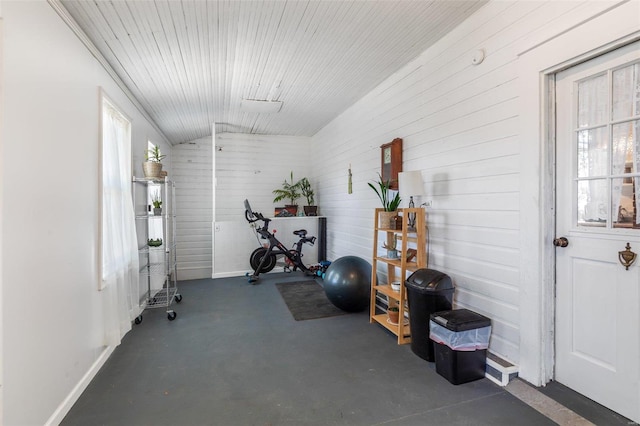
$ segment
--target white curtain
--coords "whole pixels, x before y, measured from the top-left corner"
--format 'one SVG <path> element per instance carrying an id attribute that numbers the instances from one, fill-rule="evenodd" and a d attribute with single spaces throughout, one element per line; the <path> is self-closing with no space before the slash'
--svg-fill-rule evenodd
<path id="1" fill-rule="evenodd" d="M 131 322 L 140 312 L 138 300 L 139 267 L 134 210 L 131 193 L 131 123 L 113 105 L 103 98 L 102 167 L 102 276 L 101 288 L 105 293 L 106 304 L 105 317 L 107 332 L 107 345 L 118 345 L 121 339 L 131 328 Z"/>

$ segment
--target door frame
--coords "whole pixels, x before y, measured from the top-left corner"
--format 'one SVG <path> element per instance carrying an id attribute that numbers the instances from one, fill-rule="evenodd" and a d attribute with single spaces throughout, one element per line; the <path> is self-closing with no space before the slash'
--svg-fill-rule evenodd
<path id="1" fill-rule="evenodd" d="M 520 199 L 519 203 L 520 219 L 520 344 L 519 377 L 537 386 L 542 386 L 554 378 L 555 351 L 554 344 L 555 322 L 555 247 L 550 243 L 555 236 L 555 74 L 561 71 L 640 39 L 640 2 L 605 3 L 595 2 L 588 5 L 589 10 L 576 18 L 578 22 L 566 23 L 567 27 L 541 41 L 536 39 L 518 54 L 520 147 Z"/>

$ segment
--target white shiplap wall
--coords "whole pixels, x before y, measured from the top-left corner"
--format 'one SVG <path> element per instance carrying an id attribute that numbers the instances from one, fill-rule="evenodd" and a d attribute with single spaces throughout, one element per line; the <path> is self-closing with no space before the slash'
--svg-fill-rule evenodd
<path id="1" fill-rule="evenodd" d="M 291 170 L 296 181 L 306 175 L 314 183 L 310 173 L 314 160 L 310 153 L 310 139 L 305 137 L 251 135 L 247 134 L 221 134 L 216 136 L 215 151 L 216 199 L 214 249 L 213 277 L 236 275 L 249 270 L 248 258 L 250 254 L 258 245 L 254 234 L 244 216 L 244 200 L 249 199 L 253 210 L 261 212 L 267 217 L 273 216 L 274 208 L 285 203 L 274 204 L 272 191 L 280 186 L 285 179 L 290 179 Z M 283 242 L 288 241 L 283 234 L 278 236 Z M 303 199 L 298 200 L 300 208 L 304 203 Z"/>
<path id="2" fill-rule="evenodd" d="M 456 286 L 455 300 L 457 307 L 467 307 L 492 318 L 493 330 L 491 344 L 492 351 L 515 363 L 519 362 L 520 286 L 520 154 L 518 116 L 527 112 L 518 110 L 518 54 L 538 41 L 546 40 L 611 7 L 615 2 L 579 2 L 497 1 L 488 4 L 411 63 L 392 76 L 313 137 L 322 210 L 328 217 L 328 258 L 333 260 L 345 254 L 352 254 L 367 258 L 371 256 L 373 208 L 378 206 L 377 198 L 365 183 L 376 178 L 380 160 L 380 145 L 398 137 L 404 139 L 403 170 L 422 170 L 426 195 L 421 201 L 432 200 L 433 206 L 427 209 L 427 219 L 430 230 L 430 267 L 451 274 Z M 477 49 L 484 49 L 487 57 L 481 65 L 473 66 L 471 60 Z M 354 194 L 347 195 L 347 169 L 352 164 Z"/>
<path id="3" fill-rule="evenodd" d="M 204 278 L 210 278 L 212 271 L 212 231 L 213 209 L 213 182 L 212 137 L 207 137 L 183 144 L 175 145 L 172 150 L 173 164 L 171 179 L 176 182 L 176 210 L 177 254 L 179 279 L 184 280 Z"/>
<path id="4" fill-rule="evenodd" d="M 216 139 L 216 221 L 237 221 L 244 218 L 243 202 L 245 198 L 249 199 L 253 208 L 266 214 L 272 212 L 276 206 L 273 202 L 272 190 L 279 188 L 285 179 L 289 180 L 292 170 L 295 182 L 305 176 L 309 176 L 314 160 L 310 153 L 310 139 L 305 137 L 256 135 L 242 134 L 219 134 Z M 302 198 L 297 202 L 302 205 Z"/>

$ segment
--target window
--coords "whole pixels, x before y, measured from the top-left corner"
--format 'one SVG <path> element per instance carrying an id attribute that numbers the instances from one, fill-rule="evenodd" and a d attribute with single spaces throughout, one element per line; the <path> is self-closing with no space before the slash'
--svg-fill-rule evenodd
<path id="1" fill-rule="evenodd" d="M 578 225 L 590 227 L 640 229 L 640 212 L 636 205 L 640 196 L 640 64 L 636 62 L 586 78 L 577 83 L 576 98 L 577 111 L 575 137 L 577 144 L 577 197 Z"/>
<path id="2" fill-rule="evenodd" d="M 137 262 L 137 248 L 131 191 L 131 123 L 104 95 L 102 99 L 101 178 L 102 195 L 101 210 L 101 278 L 100 289 L 104 288 L 124 274 L 131 266 L 132 262 Z"/>

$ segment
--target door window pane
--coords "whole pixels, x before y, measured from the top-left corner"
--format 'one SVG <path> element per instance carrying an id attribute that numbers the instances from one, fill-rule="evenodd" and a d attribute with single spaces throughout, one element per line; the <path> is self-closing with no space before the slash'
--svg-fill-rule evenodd
<path id="1" fill-rule="evenodd" d="M 613 89 L 612 98 L 613 120 L 619 120 L 629 118 L 638 115 L 640 108 L 640 64 L 636 63 L 614 71 L 613 74 Z"/>
<path id="2" fill-rule="evenodd" d="M 612 125 L 612 175 L 618 175 L 628 173 L 636 173 L 638 170 L 638 162 L 640 158 L 638 155 L 639 148 L 638 131 L 640 125 L 640 121 L 633 121 Z"/>
<path id="3" fill-rule="evenodd" d="M 605 227 L 608 213 L 608 192 L 606 179 L 598 179 L 596 180 L 588 180 L 578 181 L 578 225 Z"/>
<path id="4" fill-rule="evenodd" d="M 638 178 L 634 177 L 618 178 L 612 180 L 612 213 L 613 228 L 628 228 L 637 227 L 639 221 L 638 220 L 636 208 L 636 188 L 638 188 Z"/>
<path id="5" fill-rule="evenodd" d="M 578 131 L 578 177 L 583 177 L 606 176 L 608 173 L 608 132 L 606 126 L 594 129 Z"/>
<path id="6" fill-rule="evenodd" d="M 602 74 L 582 81 L 578 85 L 578 128 L 597 126 L 608 122 L 608 98 L 607 81 L 608 79 L 606 74 Z"/>

